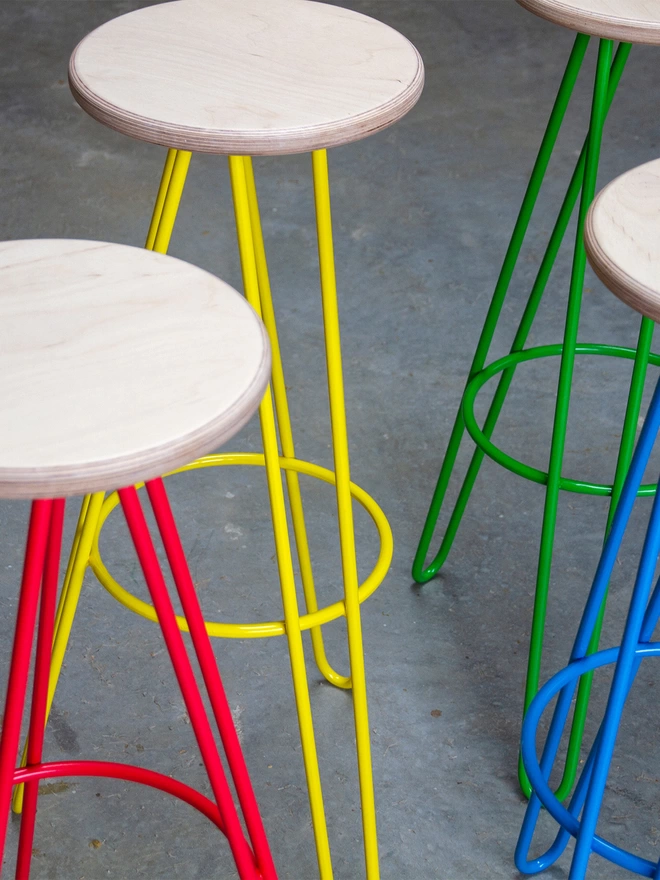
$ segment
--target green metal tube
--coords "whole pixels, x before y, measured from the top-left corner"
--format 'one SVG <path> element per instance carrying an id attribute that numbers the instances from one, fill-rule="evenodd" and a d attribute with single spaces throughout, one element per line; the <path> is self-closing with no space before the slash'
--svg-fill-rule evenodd
<path id="1" fill-rule="evenodd" d="M 468 381 L 483 368 L 517 261 L 541 187 L 589 41 L 589 36 L 577 34 L 527 188 L 471 366 Z M 422 533 L 412 569 L 413 578 L 420 583 L 425 583 L 435 575 L 445 561 L 458 525 L 457 521 L 450 537 L 447 533 L 440 550 L 429 566 L 424 569 L 424 565 L 465 428 L 459 408 L 433 497 Z"/>
<path id="2" fill-rule="evenodd" d="M 465 428 L 460 407 L 455 422 L 413 566 L 413 578 L 420 583 L 428 582 L 439 570 L 449 554 L 485 454 L 480 449 L 475 450 L 448 523 L 439 551 L 429 566 L 424 569 L 424 564 L 446 493 Z M 580 192 L 582 185 L 587 144 L 586 139 L 528 300 L 510 352 L 521 351 L 526 341 Z M 514 374 L 514 368 L 502 375 L 489 409 L 483 432 L 489 439 L 497 422 Z M 631 43 L 621 43 L 618 48 L 612 66 L 609 79 L 606 113 L 610 109 L 631 49 Z M 518 243 L 515 229 L 494 296 L 494 301 L 503 282 L 505 294 L 514 269 L 506 262 L 513 253 L 512 247 L 516 239 L 514 266 L 520 251 L 522 240 Z M 478 375 L 476 354 L 465 390 Z M 489 325 L 490 309 L 482 333 L 483 338 L 487 328 L 491 341 L 495 327 Z M 498 320 L 502 303 L 494 320 Z M 523 214 L 521 207 L 519 221 Z"/>
<path id="3" fill-rule="evenodd" d="M 551 357 L 561 357 L 563 347 L 560 342 L 551 345 L 539 346 L 511 353 L 493 362 L 486 368 L 470 383 L 463 400 L 463 416 L 467 431 L 475 442 L 489 458 L 512 473 L 525 479 L 543 485 L 547 485 L 548 473 L 515 459 L 499 448 L 484 434 L 477 421 L 474 411 L 475 399 L 481 388 L 496 375 L 530 361 Z M 636 348 L 605 344 L 579 343 L 576 347 L 576 355 L 609 356 L 634 361 L 639 354 Z M 562 476 L 560 483 L 561 490 L 574 493 L 608 497 L 612 495 L 613 485 L 609 483 L 597 483 Z M 638 497 L 652 497 L 656 491 L 657 483 L 650 483 L 641 485 L 638 491 Z M 660 354 L 650 352 L 647 363 L 660 367 Z"/>
<path id="4" fill-rule="evenodd" d="M 523 350 L 568 226 L 582 186 L 587 143 L 586 139 L 537 275 L 511 348 L 511 353 Z M 461 521 L 484 457 L 484 450 L 478 447 L 473 455 L 452 513 L 438 554 L 433 564 L 439 563 L 438 569 L 442 566 L 450 550 Z M 496 425 L 515 371 L 513 367 L 501 376 L 487 415 L 483 429 L 485 437 L 490 438 Z M 631 48 L 631 44 L 621 44 L 613 61 L 608 91 L 607 107 L 609 111 Z M 471 385 L 478 377 L 478 373 L 469 378 L 464 397 Z M 457 441 L 461 442 L 462 432 Z"/>
<path id="5" fill-rule="evenodd" d="M 583 239 L 584 225 L 588 209 L 594 198 L 603 128 L 606 115 L 607 94 L 612 54 L 612 40 L 600 40 L 584 177 L 578 221 L 565 329 L 548 473 L 548 477 L 540 548 L 525 694 L 525 711 L 538 690 L 553 547 L 571 389 L 586 263 L 586 254 Z M 532 791 L 520 759 L 519 764 L 519 777 L 522 789 L 528 794 Z"/>

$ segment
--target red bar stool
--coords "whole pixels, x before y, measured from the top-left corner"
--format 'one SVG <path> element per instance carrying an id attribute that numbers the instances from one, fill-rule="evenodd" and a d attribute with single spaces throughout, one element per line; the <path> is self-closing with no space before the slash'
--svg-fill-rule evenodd
<path id="1" fill-rule="evenodd" d="M 275 880 L 276 873 L 225 693 L 164 486 L 159 475 L 215 448 L 239 430 L 257 410 L 270 374 L 270 349 L 263 324 L 242 297 L 216 277 L 173 258 L 126 246 L 84 241 L 42 240 L 0 243 L 0 412 L 5 429 L 0 433 L 0 498 L 33 499 L 0 742 L 0 857 L 4 852 L 12 786 L 26 783 L 15 876 L 20 880 L 29 878 L 39 779 L 66 776 L 103 776 L 149 785 L 181 799 L 202 813 L 226 835 L 241 880 Z M 211 785 L 213 801 L 182 782 L 159 773 L 121 763 L 98 761 L 42 761 L 55 616 L 65 496 L 108 491 L 118 486 L 121 503 Z M 143 479 L 184 613 L 247 830 L 243 831 L 213 731 L 176 617 L 135 484 Z M 26 768 L 15 770 L 38 608 L 39 615 Z"/>

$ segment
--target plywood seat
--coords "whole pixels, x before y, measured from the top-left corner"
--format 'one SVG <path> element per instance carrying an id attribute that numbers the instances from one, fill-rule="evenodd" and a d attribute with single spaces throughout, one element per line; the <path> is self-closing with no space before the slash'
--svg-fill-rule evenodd
<path id="1" fill-rule="evenodd" d="M 579 32 L 603 38 L 633 43 L 660 44 L 660 4 L 655 0 L 516 0 L 521 6 L 543 18 Z"/>
<path id="2" fill-rule="evenodd" d="M 268 380 L 270 364 L 269 347 L 262 324 L 248 303 L 223 281 L 180 260 L 127 246 L 86 241 L 38 240 L 0 243 L 0 411 L 4 427 L 0 434 L 0 498 L 48 498 L 116 488 L 160 475 L 218 447 L 241 427 L 256 410 Z"/>
<path id="3" fill-rule="evenodd" d="M 627 172 L 606 186 L 593 203 L 586 221 L 585 238 L 589 259 L 596 273 L 609 289 L 634 309 L 655 321 L 660 321 L 660 160 L 655 160 Z"/>
<path id="4" fill-rule="evenodd" d="M 384 24 L 350 10 L 308 0 L 177 0 L 134 11 L 106 23 L 83 39 L 71 57 L 69 77 L 74 97 L 90 115 L 112 128 L 134 138 L 189 151 L 243 155 L 283 154 L 310 151 L 357 140 L 393 124 L 416 103 L 423 85 L 423 66 L 419 54 L 406 38 Z"/>

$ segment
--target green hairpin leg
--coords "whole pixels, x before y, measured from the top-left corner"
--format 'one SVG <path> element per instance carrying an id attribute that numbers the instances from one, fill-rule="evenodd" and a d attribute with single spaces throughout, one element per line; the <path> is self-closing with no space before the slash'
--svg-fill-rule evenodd
<path id="1" fill-rule="evenodd" d="M 599 50 L 584 175 L 578 220 L 556 403 L 538 565 L 525 695 L 525 712 L 538 690 L 550 575 L 567 424 L 581 304 L 586 266 L 586 254 L 583 241 L 584 224 L 588 208 L 594 199 L 602 134 L 606 113 L 607 95 L 613 42 L 601 39 Z M 521 785 L 526 794 L 530 794 L 531 788 L 521 761 L 519 765 L 519 777 Z"/>
<path id="2" fill-rule="evenodd" d="M 482 429 L 469 428 L 477 444 L 437 555 L 425 569 L 425 562 L 466 425 L 464 407 L 470 408 L 489 368 L 483 370 L 489 348 L 558 132 L 588 45 L 588 36 L 577 36 L 518 218 L 475 355 L 414 563 L 413 575 L 420 584 L 428 581 L 439 571 L 449 553 L 485 454 L 513 469 L 502 452 L 497 455 L 490 441 L 518 363 L 528 359 L 524 347 L 580 193 L 583 193 L 581 213 L 585 212 L 594 195 L 583 187 L 589 135 L 585 142 L 510 350 L 510 355 L 521 354 L 521 358 L 512 357 L 502 372 Z M 562 349 L 562 368 L 549 473 L 544 474 L 517 462 L 515 472 L 548 486 L 538 573 L 525 708 L 538 687 L 552 552 L 556 520 L 558 493 L 561 489 L 611 496 L 608 527 L 630 462 L 653 334 L 653 323 L 643 318 L 639 337 L 614 482 L 612 487 L 562 479 L 561 470 L 581 297 L 586 261 L 580 236 L 576 247 L 569 310 L 565 341 L 573 339 L 572 352 L 565 357 Z M 631 49 L 630 43 L 621 43 L 612 62 L 612 43 L 600 43 L 598 79 L 592 112 L 599 126 L 598 145 L 602 136 L 602 129 Z M 579 688 L 564 775 L 557 794 L 562 798 L 570 791 L 578 764 L 591 684 L 590 677 L 585 676 Z M 620 355 L 614 346 L 580 346 L 588 353 Z M 590 648 L 596 650 L 604 607 Z M 521 784 L 524 791 L 529 792 L 528 782 L 521 773 Z M 639 494 L 648 494 L 656 487 L 647 485 Z M 597 162 L 592 170 L 594 189 Z M 468 421 L 474 424 L 474 417 L 468 412 Z"/>
<path id="3" fill-rule="evenodd" d="M 536 202 L 590 39 L 587 35 L 577 34 L 529 182 L 471 366 L 467 383 L 483 369 L 508 289 Z M 424 565 L 465 429 L 461 408 L 459 408 L 450 439 L 413 565 L 413 577 L 419 583 L 424 583 L 434 577 L 442 566 L 450 550 L 471 490 L 471 484 L 465 496 L 459 499 L 438 553 L 426 569 Z"/>
<path id="4" fill-rule="evenodd" d="M 437 574 L 448 556 L 484 457 L 484 450 L 478 447 L 474 452 L 437 555 L 429 566 L 423 568 L 465 429 L 462 405 L 460 406 L 413 566 L 413 576 L 418 583 L 425 583 Z M 549 160 L 543 143 L 535 166 L 486 320 L 465 388 L 464 395 L 481 373 L 520 250 L 542 180 L 536 180 L 542 156 L 544 172 Z M 582 150 L 509 353 L 522 351 L 530 331 L 582 187 L 587 142 Z M 489 439 L 495 427 L 515 371 L 515 365 L 502 373 L 482 430 Z M 619 45 L 610 74 L 607 99 L 607 110 L 609 110 L 631 49 L 631 43 Z M 566 74 L 554 109 L 556 109 L 566 81 Z M 580 45 L 576 39 L 574 52 Z M 569 60 L 567 74 L 572 67 Z"/>

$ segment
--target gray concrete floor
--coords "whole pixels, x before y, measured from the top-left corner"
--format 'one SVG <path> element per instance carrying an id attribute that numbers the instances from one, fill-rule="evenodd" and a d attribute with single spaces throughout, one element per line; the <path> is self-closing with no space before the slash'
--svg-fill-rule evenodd
<path id="1" fill-rule="evenodd" d="M 542 491 L 486 462 L 443 576 L 422 588 L 411 585 L 410 564 L 481 323 L 573 35 L 529 15 L 511 1 L 349 0 L 345 4 L 390 22 L 417 43 L 427 65 L 427 89 L 415 110 L 394 129 L 331 153 L 348 412 L 354 479 L 379 501 L 393 525 L 397 548 L 389 577 L 363 609 L 383 878 L 517 878 L 511 859 L 524 807 L 514 776 Z M 68 236 L 141 244 L 163 161 L 163 150 L 122 137 L 92 121 L 72 102 L 66 83 L 67 56 L 81 37 L 105 20 L 141 5 L 137 0 L 4 0 L 0 7 L 0 117 L 0 238 Z M 83 756 L 132 761 L 180 776 L 207 791 L 186 717 L 157 628 L 124 610 L 88 575 L 45 744 L 50 759 Z M 115 781 L 69 781 L 43 785 L 35 847 L 34 878 L 214 878 L 234 876 L 225 843 L 188 808 L 155 793 Z M 306 156 L 256 162 L 299 456 L 330 465 L 309 167 Z M 171 479 L 171 492 L 206 614 L 230 620 L 267 619 L 281 614 L 262 472 L 224 468 Z M 316 871 L 284 641 L 215 643 L 282 879 L 312 880 Z M 658 712 L 649 696 L 654 670 L 644 668 L 623 725 L 600 827 L 603 834 L 651 858 L 660 856 Z M 362 877 L 359 820 L 349 695 L 325 684 L 309 663 L 336 878 Z M 604 501 L 568 495 L 561 501 L 543 677 L 564 664 L 599 551 L 606 513 Z M 565 472 L 605 480 L 612 475 L 630 369 L 622 363 L 592 358 L 578 364 Z M 194 161 L 170 251 L 241 286 L 224 160 L 202 156 Z M 660 57 L 656 49 L 635 48 L 606 129 L 600 182 L 657 155 L 660 137 L 656 100 L 660 87 Z M 594 63 L 592 48 L 517 272 L 495 347 L 500 354 L 508 344 L 583 136 Z M 546 462 L 557 364 L 547 363 L 521 368 L 495 438 L 505 449 L 542 468 Z M 27 506 L 0 504 L 0 681 L 6 676 Z M 340 591 L 332 492 L 308 479 L 304 488 L 322 601 L 336 600 Z M 581 339 L 634 344 L 639 321 L 588 275 Z M 616 569 L 605 640 L 617 641 L 648 506 L 642 503 Z M 554 273 L 533 333 L 535 344 L 560 340 L 570 265 L 567 247 Z M 113 515 L 101 540 L 108 564 L 124 584 L 145 594 L 120 517 Z M 375 560 L 376 540 L 367 517 L 357 511 L 358 554 L 363 577 Z M 344 629 L 336 623 L 326 631 L 330 655 L 340 670 L 346 667 Z M 231 447 L 257 450 L 260 432 L 253 420 Z M 615 878 L 625 873 L 594 859 L 590 877 Z M 598 677 L 595 708 L 601 707 L 605 675 Z M 567 857 L 548 876 L 566 877 Z M 17 841 L 17 822 L 11 822 L 10 847 Z"/>

